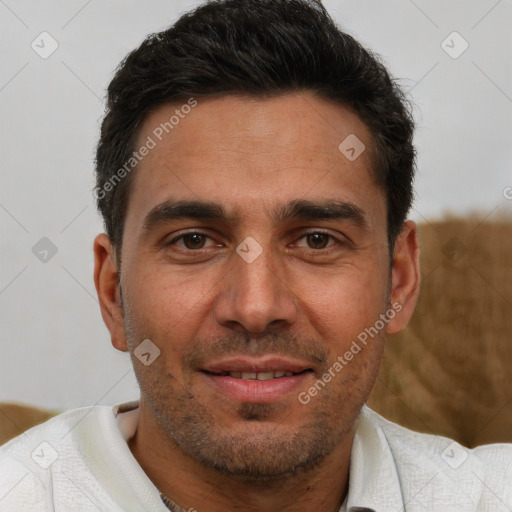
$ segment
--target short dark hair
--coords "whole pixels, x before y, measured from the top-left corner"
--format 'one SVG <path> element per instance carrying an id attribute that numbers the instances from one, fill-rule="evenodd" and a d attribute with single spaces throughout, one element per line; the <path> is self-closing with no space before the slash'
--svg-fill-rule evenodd
<path id="1" fill-rule="evenodd" d="M 102 125 L 96 156 L 96 196 L 98 208 L 103 217 L 106 230 L 120 259 L 127 203 L 136 162 L 133 158 L 136 140 L 142 123 L 149 112 L 162 104 L 231 94 L 261 98 L 275 97 L 290 92 L 309 91 L 323 98 L 351 108 L 369 128 L 373 143 L 372 171 L 377 184 L 382 187 L 386 196 L 388 242 L 391 252 L 412 203 L 415 153 L 412 142 L 414 125 L 409 105 L 397 83 L 390 76 L 379 57 L 366 49 L 352 37 L 339 29 L 319 0 L 213 0 L 184 15 L 169 29 L 149 36 L 121 62 L 108 88 L 107 109 Z"/>

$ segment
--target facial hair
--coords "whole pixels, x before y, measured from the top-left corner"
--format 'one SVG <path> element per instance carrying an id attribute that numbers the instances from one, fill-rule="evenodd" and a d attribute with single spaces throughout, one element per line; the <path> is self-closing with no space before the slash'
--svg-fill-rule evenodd
<path id="1" fill-rule="evenodd" d="M 137 329 L 130 308 L 125 305 L 124 311 L 125 331 L 141 393 L 159 427 L 172 445 L 203 465 L 229 477 L 252 483 L 258 482 L 263 485 L 314 469 L 335 449 L 353 425 L 373 385 L 376 374 L 371 379 L 358 377 L 358 371 L 342 372 L 307 405 L 294 404 L 283 411 L 277 403 L 241 403 L 233 413 L 237 420 L 232 428 L 223 427 L 215 418 L 216 404 L 207 401 L 193 392 L 194 368 L 200 368 L 204 362 L 230 354 L 258 356 L 264 354 L 283 355 L 310 361 L 318 379 L 329 369 L 327 354 L 321 342 L 311 339 L 301 338 L 282 331 L 267 331 L 256 337 L 236 332 L 225 338 L 197 340 L 189 344 L 181 359 L 182 379 L 173 374 L 165 366 L 165 357 L 159 357 L 149 366 L 144 366 L 134 357 L 133 351 L 144 337 Z M 287 418 L 298 413 L 292 409 L 300 410 L 301 422 L 287 427 Z M 161 350 L 165 351 L 165 343 L 160 343 Z M 367 363 L 360 367 L 366 373 Z"/>

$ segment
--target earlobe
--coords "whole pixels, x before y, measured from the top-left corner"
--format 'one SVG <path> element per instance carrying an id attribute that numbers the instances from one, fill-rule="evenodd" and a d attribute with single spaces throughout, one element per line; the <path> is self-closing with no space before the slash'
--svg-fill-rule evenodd
<path id="1" fill-rule="evenodd" d="M 116 261 L 113 247 L 107 234 L 99 234 L 94 241 L 94 255 L 95 259 L 94 280 L 103 319 L 110 332 L 113 346 L 120 351 L 128 351 L 124 329 L 123 312 L 122 312 L 118 270 L 116 267 Z"/>
<path id="2" fill-rule="evenodd" d="M 416 224 L 412 221 L 406 221 L 401 232 L 396 241 L 393 256 L 393 263 L 391 283 L 391 304 L 397 303 L 401 305 L 401 309 L 396 308 L 397 313 L 393 319 L 388 323 L 386 331 L 389 333 L 394 333 L 404 329 L 413 313 L 419 293 L 420 283 L 419 248 Z"/>

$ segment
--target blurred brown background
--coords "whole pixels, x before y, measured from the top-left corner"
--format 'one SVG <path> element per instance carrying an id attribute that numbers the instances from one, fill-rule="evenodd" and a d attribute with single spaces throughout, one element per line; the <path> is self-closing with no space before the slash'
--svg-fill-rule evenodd
<path id="1" fill-rule="evenodd" d="M 421 268 L 422 279 L 421 290 L 416 310 L 407 328 L 400 333 L 388 336 L 384 357 L 379 376 L 368 405 L 387 418 L 414 430 L 451 437 L 467 447 L 496 442 L 512 442 L 512 221 L 483 221 L 476 218 L 454 219 L 420 224 Z"/>

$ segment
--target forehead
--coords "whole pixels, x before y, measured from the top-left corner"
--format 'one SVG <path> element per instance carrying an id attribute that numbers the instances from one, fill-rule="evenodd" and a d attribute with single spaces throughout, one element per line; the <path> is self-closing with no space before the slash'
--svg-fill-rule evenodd
<path id="1" fill-rule="evenodd" d="M 171 196 L 222 202 L 227 210 L 253 216 L 258 210 L 270 212 L 273 204 L 305 198 L 316 199 L 321 198 L 346 200 L 354 204 L 369 195 L 379 196 L 383 205 L 384 193 L 374 183 L 371 165 L 373 148 L 369 131 L 357 115 L 347 108 L 307 93 L 296 93 L 265 99 L 230 96 L 204 99 L 198 98 L 196 106 L 186 107 L 190 102 L 161 105 L 146 117 L 139 134 L 137 148 L 151 139 L 153 147 L 138 165 L 132 183 L 127 218 L 141 217 L 156 205 L 165 201 Z"/>

